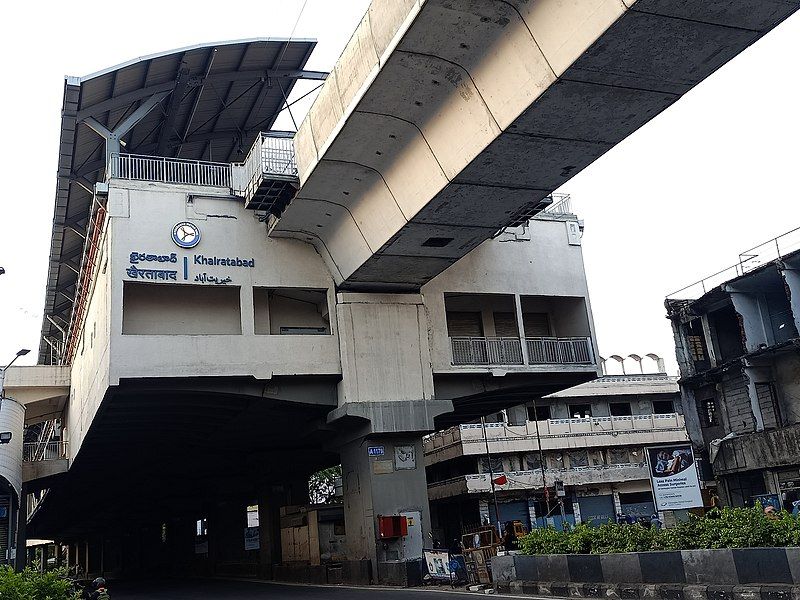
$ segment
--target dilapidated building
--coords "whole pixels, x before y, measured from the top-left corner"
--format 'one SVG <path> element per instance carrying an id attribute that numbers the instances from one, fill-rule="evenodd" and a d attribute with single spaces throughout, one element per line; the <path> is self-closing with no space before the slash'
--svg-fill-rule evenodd
<path id="1" fill-rule="evenodd" d="M 750 505 L 759 495 L 775 495 L 787 508 L 800 492 L 800 316 L 800 228 L 741 254 L 737 264 L 695 284 L 675 294 L 666 300 L 666 308 L 673 327 L 687 427 L 695 446 L 706 451 L 723 500 L 734 506 Z"/>
<path id="2" fill-rule="evenodd" d="M 663 444 L 685 443 L 687 438 L 676 377 L 656 373 L 629 375 L 608 375 L 541 398 L 530 397 L 527 402 L 487 418 L 485 423 L 462 424 L 426 437 L 424 447 L 431 512 L 435 535 L 447 541 L 481 523 L 518 520 L 525 528 L 582 523 L 600 524 L 613 521 L 617 513 L 646 518 L 656 512 L 645 455 L 645 447 Z M 558 503 L 557 489 L 563 493 L 563 501 Z"/>

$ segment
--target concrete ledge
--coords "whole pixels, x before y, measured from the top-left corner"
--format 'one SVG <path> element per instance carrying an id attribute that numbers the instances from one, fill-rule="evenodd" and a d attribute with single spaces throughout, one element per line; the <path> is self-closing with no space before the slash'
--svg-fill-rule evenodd
<path id="1" fill-rule="evenodd" d="M 680 584 L 602 584 L 566 582 L 533 582 L 516 580 L 495 582 L 494 588 L 496 592 L 544 597 L 565 598 L 600 598 L 626 600 L 717 600 L 721 599 L 730 600 L 800 600 L 800 585 L 788 586 L 781 585 L 727 586 Z"/>
<path id="2" fill-rule="evenodd" d="M 745 548 L 731 549 L 668 551 L 595 555 L 519 555 L 494 557 L 491 562 L 496 581 L 506 580 L 537 581 L 541 578 L 553 581 L 587 584 L 673 584 L 683 590 L 688 586 L 710 586 L 712 600 L 758 600 L 754 597 L 737 596 L 734 586 L 783 585 L 790 587 L 794 585 L 800 586 L 800 548 Z M 656 596 L 665 600 L 686 600 L 666 589 L 662 589 L 663 595 Z M 771 588 L 767 591 L 770 600 L 790 600 L 781 596 L 780 592 Z M 645 597 L 650 590 L 642 587 L 640 597 Z"/>

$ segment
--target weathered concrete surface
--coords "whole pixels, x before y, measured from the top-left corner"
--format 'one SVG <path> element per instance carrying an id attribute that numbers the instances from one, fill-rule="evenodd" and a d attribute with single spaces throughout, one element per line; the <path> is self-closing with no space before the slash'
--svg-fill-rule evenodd
<path id="1" fill-rule="evenodd" d="M 533 209 L 546 195 L 640 127 L 800 7 L 797 0 L 691 2 L 687 0 L 509 0 L 374 0 L 296 136 L 302 190 L 273 230 L 273 235 L 296 237 L 314 244 L 341 286 L 358 289 L 385 287 L 416 289 L 520 214 Z"/>
<path id="2" fill-rule="evenodd" d="M 69 462 L 67 458 L 62 459 L 28 462 L 23 462 L 22 469 L 23 482 L 28 483 L 40 479 L 60 474 L 67 472 L 69 466 Z"/>
<path id="3" fill-rule="evenodd" d="M 57 417 L 63 409 L 70 392 L 70 368 L 66 366 L 48 365 L 10 367 L 6 373 L 4 389 L 6 396 L 13 398 L 25 407 L 25 424 L 30 424 Z"/>

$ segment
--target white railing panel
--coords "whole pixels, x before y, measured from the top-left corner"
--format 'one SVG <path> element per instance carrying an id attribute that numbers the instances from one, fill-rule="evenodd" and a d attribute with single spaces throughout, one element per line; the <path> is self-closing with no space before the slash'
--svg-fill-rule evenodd
<path id="1" fill-rule="evenodd" d="M 211 162 L 129 154 L 113 154 L 111 161 L 111 177 L 128 180 L 154 181 L 164 183 L 228 188 L 232 190 L 232 165 L 225 163 L 215 163 Z"/>

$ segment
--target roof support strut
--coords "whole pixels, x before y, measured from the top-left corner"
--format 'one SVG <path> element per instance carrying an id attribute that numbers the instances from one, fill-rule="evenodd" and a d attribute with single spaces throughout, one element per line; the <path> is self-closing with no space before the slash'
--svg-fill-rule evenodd
<path id="1" fill-rule="evenodd" d="M 87 117 L 83 122 L 105 140 L 106 144 L 105 160 L 106 172 L 106 179 L 111 175 L 110 171 L 111 159 L 112 155 L 120 153 L 121 147 L 121 140 L 123 136 L 130 132 L 130 130 L 160 104 L 160 102 L 174 91 L 164 91 L 152 95 L 146 100 L 130 115 L 112 131 L 100 123 L 92 117 Z"/>

